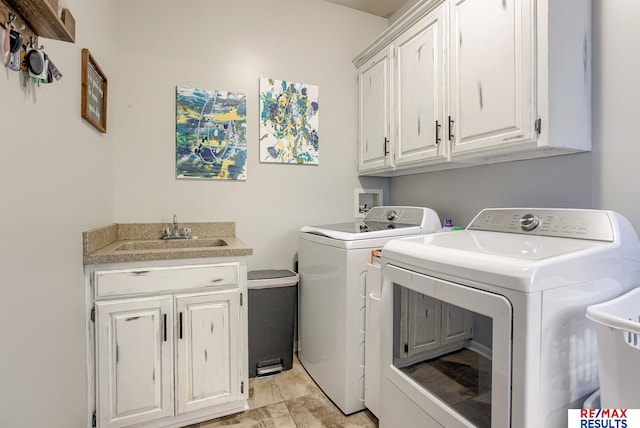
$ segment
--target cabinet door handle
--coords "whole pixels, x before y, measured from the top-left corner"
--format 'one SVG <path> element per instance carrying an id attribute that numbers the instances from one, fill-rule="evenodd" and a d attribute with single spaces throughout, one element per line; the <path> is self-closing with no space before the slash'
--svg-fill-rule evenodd
<path id="1" fill-rule="evenodd" d="M 389 139 L 385 137 L 384 142 L 384 156 L 387 156 L 389 153 L 388 147 Z"/>
<path id="2" fill-rule="evenodd" d="M 181 311 L 179 314 L 179 339 L 182 339 L 183 337 L 183 314 Z"/>
<path id="3" fill-rule="evenodd" d="M 450 115 L 448 118 L 448 137 L 449 141 L 451 141 L 453 140 L 455 136 L 453 134 L 453 124 L 455 123 L 453 119 L 452 119 Z"/>
<path id="4" fill-rule="evenodd" d="M 436 120 L 435 129 L 435 144 L 437 145 L 439 144 L 441 140 L 440 135 L 440 131 L 441 125 L 438 120 Z"/>
<path id="5" fill-rule="evenodd" d="M 163 314 L 163 331 L 164 329 L 163 335 L 163 339 L 166 343 L 167 339 L 167 313 Z"/>

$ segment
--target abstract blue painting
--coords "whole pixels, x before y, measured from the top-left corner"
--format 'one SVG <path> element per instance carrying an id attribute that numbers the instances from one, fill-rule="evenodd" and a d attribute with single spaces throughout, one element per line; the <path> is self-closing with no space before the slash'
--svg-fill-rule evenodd
<path id="1" fill-rule="evenodd" d="M 319 119 L 318 86 L 271 79 L 260 78 L 260 162 L 317 165 L 319 161 L 319 150 L 318 123 Z"/>
<path id="2" fill-rule="evenodd" d="M 246 180 L 246 159 L 247 155 L 246 132 L 246 94 L 223 91 L 200 89 L 182 86 L 177 86 L 176 91 L 176 177 L 181 178 L 192 178 L 234 180 Z"/>

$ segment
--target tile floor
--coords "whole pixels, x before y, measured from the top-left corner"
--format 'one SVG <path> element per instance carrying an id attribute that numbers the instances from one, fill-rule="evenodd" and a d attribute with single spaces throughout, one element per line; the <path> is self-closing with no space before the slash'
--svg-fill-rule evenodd
<path id="1" fill-rule="evenodd" d="M 489 428 L 491 424 L 491 361 L 484 357 L 468 349 L 464 349 L 400 369 L 419 384 L 423 386 L 439 397 L 480 428 Z"/>
<path id="2" fill-rule="evenodd" d="M 240 427 L 244 428 L 263 427 L 290 428 L 303 427 L 342 427 L 346 428 L 357 427 L 378 427 L 378 422 L 374 415 L 367 410 L 346 416 L 327 398 L 309 376 L 295 356 L 293 366 L 289 371 L 267 377 L 250 379 L 249 386 L 249 402 L 250 410 L 237 414 L 189 426 L 191 428 Z"/>

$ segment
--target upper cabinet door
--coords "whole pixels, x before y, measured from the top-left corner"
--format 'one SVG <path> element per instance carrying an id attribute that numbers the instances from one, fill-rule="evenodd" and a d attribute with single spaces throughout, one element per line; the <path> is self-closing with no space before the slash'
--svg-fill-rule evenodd
<path id="1" fill-rule="evenodd" d="M 396 67 L 395 78 L 397 138 L 395 142 L 396 155 L 394 164 L 398 166 L 433 159 L 443 158 L 448 154 L 446 136 L 443 139 L 444 128 L 445 90 L 447 70 L 444 53 L 446 29 L 445 8 L 449 5 L 445 3 L 425 17 L 396 41 Z"/>
<path id="2" fill-rule="evenodd" d="M 360 113 L 359 124 L 359 172 L 383 169 L 391 164 L 390 157 L 391 143 L 390 139 L 391 131 L 390 127 L 391 95 L 391 71 L 390 62 L 392 46 L 381 51 L 359 69 L 359 109 Z"/>
<path id="3" fill-rule="evenodd" d="M 452 142 L 452 156 L 472 154 L 478 150 L 486 154 L 499 154 L 499 151 L 511 149 L 515 145 L 531 142 L 535 139 L 534 65 L 533 56 L 533 7 L 530 0 L 515 1 L 507 0 L 453 0 L 451 10 L 451 29 L 450 52 L 451 69 L 450 122 L 446 126 Z"/>
<path id="4" fill-rule="evenodd" d="M 186 412 L 241 399 L 241 377 L 243 354 L 241 350 L 240 307 L 238 290 L 176 296 L 177 338 L 177 398 L 179 414 Z"/>

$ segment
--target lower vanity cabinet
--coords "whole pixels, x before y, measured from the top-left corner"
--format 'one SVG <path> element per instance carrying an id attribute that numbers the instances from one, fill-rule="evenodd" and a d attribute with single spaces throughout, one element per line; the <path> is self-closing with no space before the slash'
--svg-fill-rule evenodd
<path id="1" fill-rule="evenodd" d="M 243 301 L 246 293 L 246 266 L 235 263 L 207 265 L 98 270 L 91 273 L 94 296 L 92 315 L 95 335 L 95 419 L 97 428 L 144 427 L 177 427 L 245 410 L 248 391 L 246 306 Z"/>
<path id="2" fill-rule="evenodd" d="M 397 352 L 400 366 L 406 366 L 462 348 L 467 340 L 472 337 L 472 321 L 470 312 L 457 306 L 446 303 L 402 287 L 400 293 L 401 317 L 399 321 L 400 331 L 400 348 Z"/>

